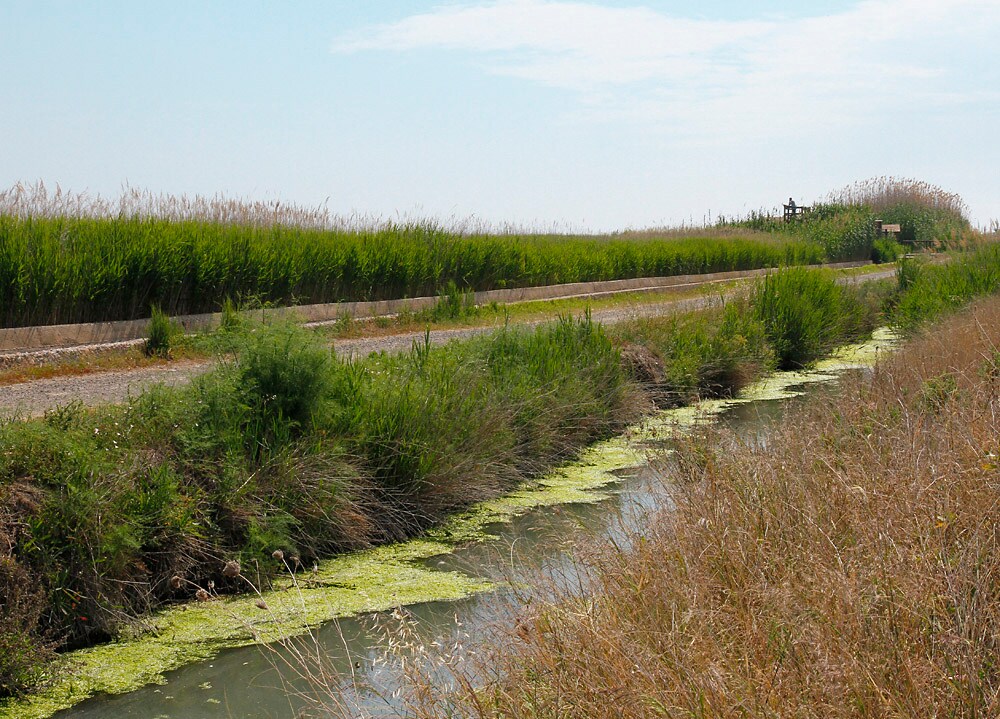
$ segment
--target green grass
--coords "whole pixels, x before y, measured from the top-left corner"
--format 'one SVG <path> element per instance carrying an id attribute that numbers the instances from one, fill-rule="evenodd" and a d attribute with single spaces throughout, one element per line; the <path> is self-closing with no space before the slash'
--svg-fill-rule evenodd
<path id="1" fill-rule="evenodd" d="M 384 299 L 442 294 L 449 287 L 476 290 L 817 263 L 826 258 L 821 246 L 790 238 L 646 237 L 639 238 L 526 235 L 461 235 L 429 225 L 393 225 L 370 231 L 324 230 L 281 225 L 259 226 L 129 216 L 114 218 L 17 217 L 0 214 L 0 327 L 126 319 L 148 316 L 154 304 L 170 315 L 218 311 L 227 300 L 282 304 Z"/>
<path id="2" fill-rule="evenodd" d="M 957 310 L 974 298 L 995 293 L 1000 289 L 1000 245 L 990 244 L 966 255 L 958 256 L 948 263 L 941 265 L 929 265 L 914 259 L 905 260 L 898 270 L 899 295 L 892 314 L 894 321 L 904 329 L 913 330 L 927 320 Z"/>
<path id="3" fill-rule="evenodd" d="M 757 286 L 751 299 L 752 315 L 761 325 L 764 333 L 775 353 L 778 367 L 784 369 L 803 367 L 858 333 L 858 327 L 870 330 L 872 326 L 866 324 L 872 313 L 858 298 L 858 291 L 842 287 L 836 283 L 831 273 L 805 270 L 801 268 L 790 268 L 784 271 L 769 274 Z"/>

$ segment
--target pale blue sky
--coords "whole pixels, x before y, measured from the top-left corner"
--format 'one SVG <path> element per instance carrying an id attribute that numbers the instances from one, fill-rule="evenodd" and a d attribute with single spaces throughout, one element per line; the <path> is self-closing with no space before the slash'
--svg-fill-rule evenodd
<path id="1" fill-rule="evenodd" d="M 558 0 L 293 2 L 59 2 L 0 0 L 0 186 L 35 180 L 115 196 L 124 184 L 156 191 L 229 195 L 315 204 L 326 201 L 333 212 L 383 216 L 477 217 L 487 221 L 598 230 L 680 223 L 776 205 L 789 194 L 806 203 L 853 181 L 879 175 L 914 177 L 962 194 L 980 225 L 1000 216 L 1000 3 L 996 0 L 888 0 L 800 2 L 562 1 Z"/>

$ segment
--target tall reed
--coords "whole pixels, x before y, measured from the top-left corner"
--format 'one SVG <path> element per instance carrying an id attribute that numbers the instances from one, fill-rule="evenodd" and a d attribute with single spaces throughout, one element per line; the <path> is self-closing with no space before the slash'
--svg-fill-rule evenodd
<path id="1" fill-rule="evenodd" d="M 708 236 L 671 234 L 588 236 L 512 232 L 489 233 L 476 224 L 447 227 L 431 222 L 392 222 L 337 218 L 326 212 L 277 203 L 247 203 L 218 197 L 189 199 L 130 191 L 115 203 L 99 198 L 21 188 L 0 194 L 0 327 L 128 319 L 148 316 L 152 305 L 171 315 L 217 311 L 228 301 L 255 300 L 280 304 L 369 300 L 438 295 L 452 284 L 461 291 L 818 263 L 826 258 L 822 247 L 798 239 L 746 233 L 746 237 L 706 230 Z"/>

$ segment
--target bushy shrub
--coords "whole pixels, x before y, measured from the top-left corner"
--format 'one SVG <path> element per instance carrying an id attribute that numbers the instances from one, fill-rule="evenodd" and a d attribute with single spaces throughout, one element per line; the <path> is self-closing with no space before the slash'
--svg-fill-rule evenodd
<path id="1" fill-rule="evenodd" d="M 780 368 L 802 367 L 840 343 L 863 323 L 863 307 L 837 284 L 829 273 L 798 268 L 790 268 L 770 274 L 759 283 L 751 298 L 753 317 L 762 324 L 765 336 L 773 349 Z"/>
<path id="2" fill-rule="evenodd" d="M 906 248 L 893 239 L 887 238 L 881 238 L 874 241 L 871 252 L 871 259 L 873 263 L 880 264 L 894 262 L 903 256 L 906 252 Z"/>
<path id="3" fill-rule="evenodd" d="M 181 332 L 180 328 L 157 306 L 153 306 L 149 323 L 147 338 L 144 345 L 144 351 L 147 356 L 169 357 L 174 340 Z"/>
<path id="4" fill-rule="evenodd" d="M 321 409 L 330 385 L 331 363 L 331 351 L 320 344 L 315 336 L 299 327 L 289 324 L 277 324 L 249 334 L 247 342 L 236 362 L 236 370 L 239 397 L 248 410 L 248 439 L 261 446 L 282 437 L 286 439 L 304 430 Z"/>

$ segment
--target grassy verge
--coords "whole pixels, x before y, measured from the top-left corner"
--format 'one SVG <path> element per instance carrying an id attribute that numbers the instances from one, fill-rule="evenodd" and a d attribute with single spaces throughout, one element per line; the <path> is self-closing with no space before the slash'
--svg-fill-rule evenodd
<path id="1" fill-rule="evenodd" d="M 990 244 L 970 253 L 959 256 L 946 265 L 928 265 L 917 259 L 906 260 L 899 266 L 898 273 L 901 294 L 893 312 L 896 321 L 905 329 L 914 329 L 927 319 L 935 317 L 954 311 L 968 303 L 972 298 L 995 293 L 1000 289 L 1000 245 Z"/>
<path id="2" fill-rule="evenodd" d="M 410 536 L 470 503 L 502 492 L 618 429 L 643 408 L 639 386 L 674 403 L 698 394 L 725 394 L 774 364 L 779 344 L 788 341 L 782 318 L 797 304 L 833 302 L 839 312 L 822 314 L 829 344 L 865 328 L 838 318 L 864 315 L 860 290 L 837 287 L 830 275 L 791 270 L 722 310 L 639 322 L 607 332 L 588 319 L 565 319 L 532 330 L 504 329 L 494 334 L 437 348 L 420 341 L 404 356 L 377 355 L 356 363 L 339 360 L 312 335 L 291 325 L 227 325 L 213 340 L 228 359 L 186 388 L 151 390 L 125 406 L 87 410 L 73 405 L 49 413 L 43 420 L 0 425 L 0 547 L 4 547 L 0 594 L 7 612 L 7 643 L 24 649 L 0 654 L 0 690 L 10 693 L 30 685 L 46 652 L 106 640 L 162 602 L 193 598 L 210 585 L 221 591 L 241 591 L 244 568 L 275 565 L 269 558 L 278 551 L 296 567 L 341 551 Z M 800 288 L 794 293 L 776 292 L 786 284 Z"/>
<path id="3" fill-rule="evenodd" d="M 414 696 L 414 716 L 541 717 L 859 717 L 996 716 L 1000 711 L 1000 548 L 998 544 L 1000 472 L 996 402 L 1000 379 L 1000 300 L 990 299 L 921 333 L 870 377 L 847 382 L 835 398 L 800 409 L 765 443 L 746 444 L 719 432 L 680 443 L 668 465 L 672 506 L 632 541 L 598 548 L 580 560 L 594 590 L 585 597 L 555 591 L 554 602 L 536 598 L 522 614 L 508 642 L 477 668 L 475 691 L 448 695 L 426 684 Z"/>

